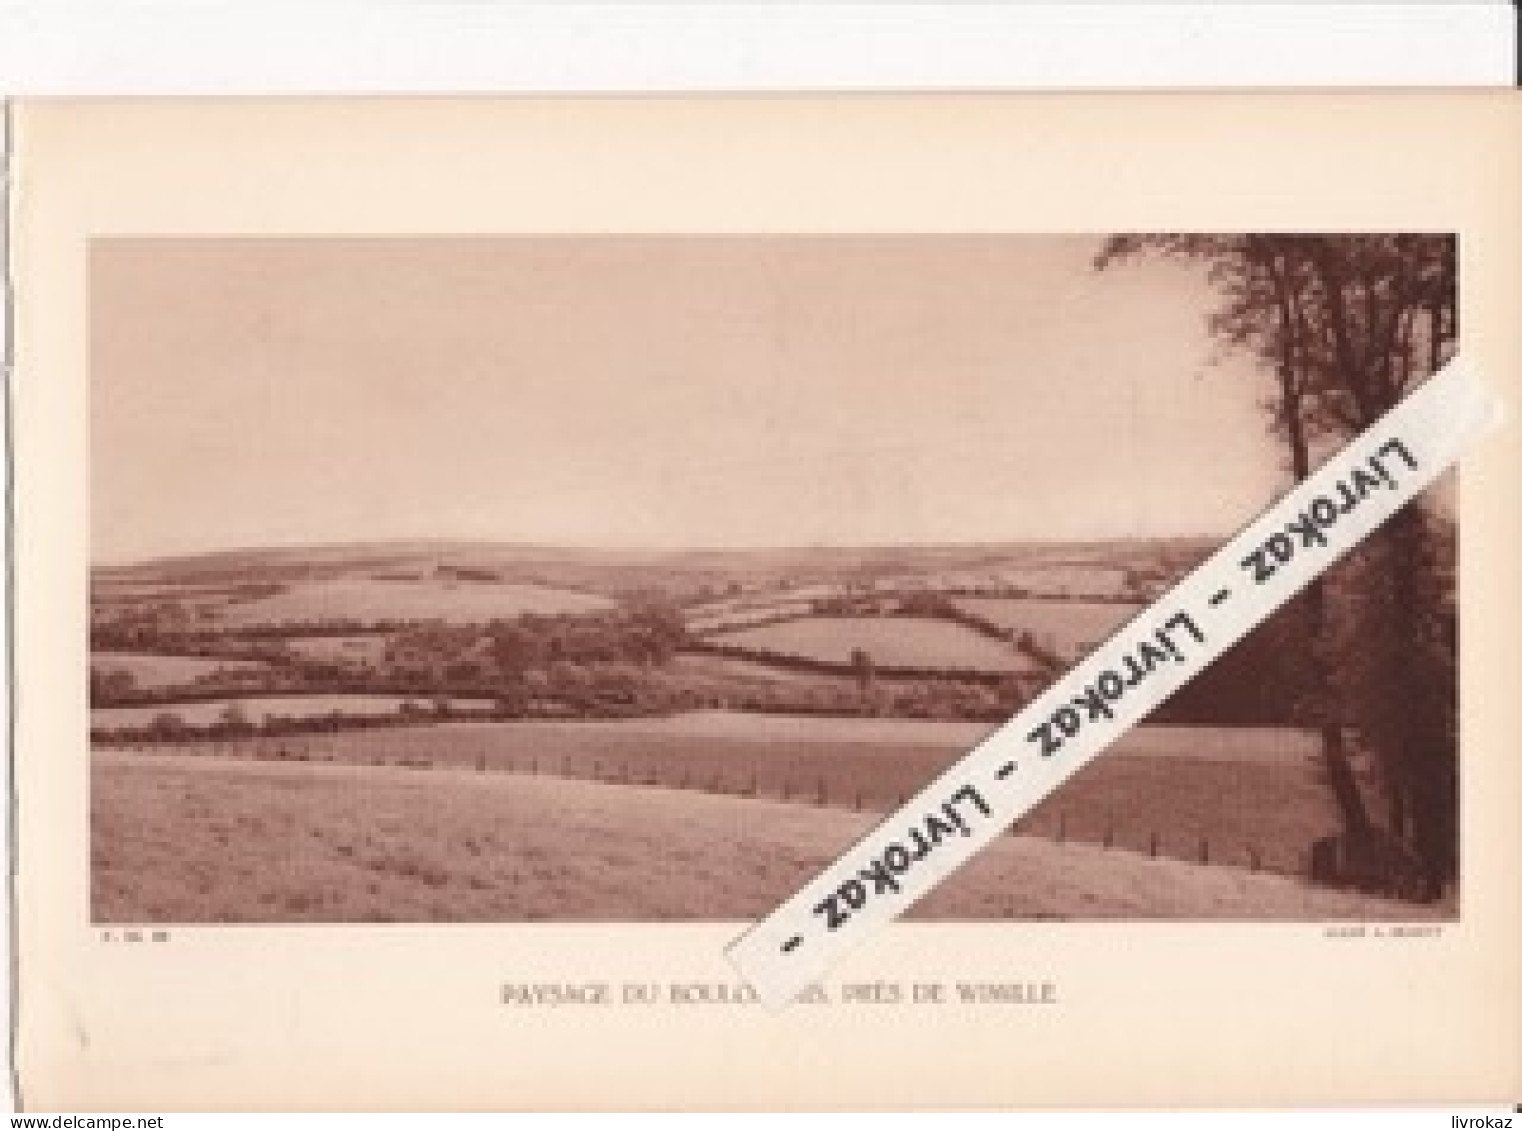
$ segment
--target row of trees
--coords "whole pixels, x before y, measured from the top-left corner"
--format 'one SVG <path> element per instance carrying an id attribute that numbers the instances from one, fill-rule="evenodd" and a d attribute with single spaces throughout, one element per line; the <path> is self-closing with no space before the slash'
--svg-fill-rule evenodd
<path id="1" fill-rule="evenodd" d="M 1220 342 L 1256 355 L 1273 375 L 1273 391 L 1266 403 L 1269 429 L 1283 443 L 1288 470 L 1296 482 L 1308 476 L 1323 455 L 1369 427 L 1453 354 L 1458 335 L 1456 239 L 1451 235 L 1410 233 L 1337 236 L 1309 234 L 1187 235 L 1123 235 L 1109 238 L 1095 263 L 1099 270 L 1145 253 L 1201 264 L 1221 296 L 1208 327 Z M 1375 824 L 1348 764 L 1343 727 L 1354 726 L 1378 757 L 1386 806 L 1384 829 L 1419 856 L 1432 895 L 1453 879 L 1457 871 L 1455 674 L 1452 593 L 1442 523 L 1421 506 L 1406 507 L 1344 565 L 1313 586 L 1300 604 L 1303 660 L 1311 674 L 1301 705 L 1303 717 L 1321 728 L 1327 766 L 1350 840 L 1370 840 Z"/>
<path id="2" fill-rule="evenodd" d="M 327 658 L 299 654 L 282 645 L 262 668 L 220 668 L 179 686 L 140 687 L 128 671 L 106 665 L 90 667 L 90 697 L 95 706 L 163 705 L 216 699 L 225 695 L 335 693 L 486 697 L 505 703 L 504 710 L 522 713 L 550 700 L 577 714 L 604 714 L 613 709 L 647 713 L 671 708 L 670 680 L 658 673 L 687 639 L 681 616 L 666 602 L 639 601 L 618 609 L 591 614 L 529 615 L 482 625 L 414 624 L 386 640 L 384 648 L 367 658 Z"/>

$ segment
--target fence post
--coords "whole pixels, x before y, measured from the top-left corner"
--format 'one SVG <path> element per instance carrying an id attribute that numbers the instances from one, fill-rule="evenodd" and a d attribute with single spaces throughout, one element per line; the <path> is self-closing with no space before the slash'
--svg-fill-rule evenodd
<path id="1" fill-rule="evenodd" d="M 1251 845 L 1247 845 L 1247 853 L 1249 858 L 1250 870 L 1256 872 L 1260 870 L 1261 864 L 1261 858 L 1257 849 Z"/>
<path id="2" fill-rule="evenodd" d="M 1113 825 L 1107 822 L 1106 829 L 1103 838 L 1103 847 L 1107 849 L 1112 847 L 1114 842 L 1114 832 Z"/>
<path id="3" fill-rule="evenodd" d="M 1203 864 L 1208 864 L 1210 860 L 1208 838 L 1202 837 L 1200 843 L 1200 862 Z"/>
<path id="4" fill-rule="evenodd" d="M 824 778 L 821 776 L 818 780 L 818 791 L 816 799 L 816 804 L 820 807 L 826 806 L 828 801 L 827 788 Z"/>
<path id="5" fill-rule="evenodd" d="M 781 788 L 781 800 L 784 802 L 791 802 L 791 787 L 790 778 L 784 777 Z"/>
<path id="6" fill-rule="evenodd" d="M 1158 856 L 1159 848 L 1159 837 L 1157 832 L 1153 830 L 1150 835 L 1149 842 L 1149 855 L 1154 858 Z"/>

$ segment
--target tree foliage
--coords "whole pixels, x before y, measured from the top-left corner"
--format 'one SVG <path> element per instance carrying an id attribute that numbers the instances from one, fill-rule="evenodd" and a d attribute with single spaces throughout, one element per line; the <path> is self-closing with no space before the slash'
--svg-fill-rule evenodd
<path id="1" fill-rule="evenodd" d="M 1453 354 L 1458 334 L 1456 239 L 1450 235 L 1418 233 L 1330 235 L 1288 233 L 1231 235 L 1177 234 L 1119 235 L 1107 239 L 1094 264 L 1098 269 L 1146 253 L 1202 265 L 1220 300 L 1208 317 L 1208 330 L 1223 346 L 1252 353 L 1275 378 L 1275 393 L 1268 403 L 1270 429 L 1287 445 L 1293 478 L 1305 478 L 1321 455 L 1370 426 Z M 1451 571 L 1443 568 L 1445 533 L 1442 521 L 1414 505 L 1397 514 L 1327 585 L 1315 585 L 1306 600 L 1307 659 L 1317 677 L 1312 714 L 1321 720 L 1333 782 L 1352 834 L 1368 822 L 1340 746 L 1341 721 L 1348 719 L 1378 758 L 1388 806 L 1385 827 L 1419 854 L 1433 890 L 1453 879 L 1457 864 L 1454 644 Z"/>

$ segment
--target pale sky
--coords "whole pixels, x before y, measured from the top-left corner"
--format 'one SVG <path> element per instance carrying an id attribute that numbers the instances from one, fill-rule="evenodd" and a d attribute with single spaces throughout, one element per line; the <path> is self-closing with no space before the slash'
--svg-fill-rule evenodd
<path id="1" fill-rule="evenodd" d="M 1089 266 L 1098 238 L 1033 236 L 749 237 L 102 240 L 91 256 L 92 536 L 95 561 L 123 561 L 206 549 L 423 537 L 607 546 L 698 547 L 938 543 L 1227 533 L 1246 521 L 1281 488 L 1280 459 L 1259 406 L 1271 383 L 1245 358 L 1216 365 L 1203 322 L 1212 297 L 1198 270 L 1141 260 L 1096 275 Z"/>

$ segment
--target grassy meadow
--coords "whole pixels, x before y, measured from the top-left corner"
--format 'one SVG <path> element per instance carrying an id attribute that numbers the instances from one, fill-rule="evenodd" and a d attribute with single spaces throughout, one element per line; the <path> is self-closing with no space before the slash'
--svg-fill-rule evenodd
<path id="1" fill-rule="evenodd" d="M 673 718 L 598 721 L 452 722 L 281 738 L 236 739 L 159 748 L 203 760 L 228 759 L 558 777 L 875 812 L 892 810 L 979 741 L 990 729 L 976 724 L 916 720 L 801 718 L 714 712 Z M 1203 842 L 1210 860 L 1291 874 L 1301 870 L 1301 855 L 1310 841 L 1337 829 L 1337 816 L 1314 759 L 1315 740 L 1302 732 L 1174 727 L 1134 729 L 1020 823 L 1020 832 L 1150 852 L 1182 858 L 1199 859 Z"/>
<path id="2" fill-rule="evenodd" d="M 419 580 L 358 576 L 298 582 L 269 597 L 227 605 L 222 616 L 226 623 L 243 626 L 286 621 L 314 621 L 330 618 L 364 621 L 433 619 L 459 624 L 475 623 L 531 613 L 544 614 L 593 612 L 613 607 L 608 598 L 588 593 L 546 586 L 434 578 Z"/>
<path id="3" fill-rule="evenodd" d="M 92 667 L 104 672 L 126 671 L 138 687 L 156 689 L 187 685 L 219 670 L 256 671 L 269 667 L 264 662 L 256 660 L 99 651 L 91 654 L 90 662 Z"/>
<path id="4" fill-rule="evenodd" d="M 761 651 L 847 664 L 856 649 L 864 650 L 874 663 L 887 666 L 926 667 L 988 671 L 1031 671 L 1036 667 L 1031 659 L 1009 645 L 980 634 L 964 626 L 944 620 L 916 617 L 886 617 L 876 618 L 815 616 L 729 632 L 723 636 L 724 643 Z"/>
<path id="5" fill-rule="evenodd" d="M 745 921 L 762 915 L 807 881 L 875 823 L 871 814 L 750 799 L 519 775 L 408 771 L 109 753 L 96 756 L 92 771 L 92 918 L 98 923 L 639 921 L 707 919 Z M 1006 837 L 975 858 L 909 913 L 922 919 L 1409 919 L 1432 917 L 1439 910 L 1311 887 L 1290 878 L 1024 837 Z"/>
<path id="6" fill-rule="evenodd" d="M 1075 657 L 1089 650 L 1112 634 L 1145 607 L 1139 603 L 1022 598 L 964 597 L 955 599 L 954 604 L 964 611 L 1008 630 L 1029 633 L 1044 647 L 1062 656 Z"/>

